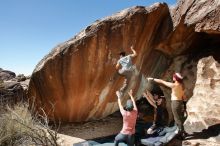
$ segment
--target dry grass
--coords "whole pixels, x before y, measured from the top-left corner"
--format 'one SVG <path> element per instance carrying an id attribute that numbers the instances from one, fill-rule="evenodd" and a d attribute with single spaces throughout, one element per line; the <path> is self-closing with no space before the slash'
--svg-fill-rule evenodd
<path id="1" fill-rule="evenodd" d="M 57 132 L 55 131 L 50 130 L 49 121 L 45 113 L 43 111 L 44 115 L 43 116 L 33 112 L 33 110 L 27 105 L 29 104 L 19 103 L 12 108 L 8 106 L 6 108 L 6 112 L 0 115 L 0 146 L 58 146 L 57 140 L 58 140 Z"/>

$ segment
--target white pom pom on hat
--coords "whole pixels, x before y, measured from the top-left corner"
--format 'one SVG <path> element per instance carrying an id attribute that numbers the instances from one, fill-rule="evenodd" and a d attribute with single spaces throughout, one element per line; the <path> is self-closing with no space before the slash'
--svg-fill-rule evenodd
<path id="1" fill-rule="evenodd" d="M 175 73 L 174 75 L 180 79 L 182 80 L 183 78 L 180 73 Z"/>

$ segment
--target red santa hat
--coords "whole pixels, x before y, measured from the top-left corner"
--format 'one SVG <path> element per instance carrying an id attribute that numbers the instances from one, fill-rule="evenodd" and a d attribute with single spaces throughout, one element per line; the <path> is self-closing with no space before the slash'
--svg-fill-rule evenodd
<path id="1" fill-rule="evenodd" d="M 173 75 L 173 79 L 174 77 L 176 81 L 181 82 L 182 82 L 183 78 L 180 73 L 174 73 Z"/>

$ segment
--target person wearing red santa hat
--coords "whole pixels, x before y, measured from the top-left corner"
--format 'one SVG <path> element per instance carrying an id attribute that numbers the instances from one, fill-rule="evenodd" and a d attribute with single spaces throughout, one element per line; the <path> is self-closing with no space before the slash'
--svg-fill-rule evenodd
<path id="1" fill-rule="evenodd" d="M 161 79 L 151 78 L 147 78 L 148 80 L 152 80 L 167 87 L 171 88 L 171 105 L 172 111 L 174 118 L 175 123 L 177 126 L 179 130 L 178 132 L 184 139 L 185 133 L 183 125 L 184 121 L 183 100 L 184 102 L 186 99 L 186 97 L 184 93 L 183 80 L 183 78 L 180 73 L 174 73 L 173 76 L 173 81 L 175 82 L 168 82 Z"/>

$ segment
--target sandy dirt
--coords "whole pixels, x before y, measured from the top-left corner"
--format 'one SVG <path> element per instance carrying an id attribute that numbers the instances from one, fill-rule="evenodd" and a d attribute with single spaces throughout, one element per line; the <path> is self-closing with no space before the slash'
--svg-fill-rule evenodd
<path id="1" fill-rule="evenodd" d="M 61 137 L 65 146 L 67 146 L 71 145 L 75 143 L 81 142 L 85 140 L 89 140 L 108 136 L 115 135 L 120 132 L 120 131 L 122 127 L 122 118 L 120 112 L 118 112 L 103 119 L 99 120 L 81 123 L 68 123 L 62 124 L 58 132 L 64 135 L 61 136 Z M 207 144 L 210 146 L 220 146 L 220 143 L 217 143 L 211 138 L 207 139 L 193 139 L 181 141 L 182 140 L 176 139 L 172 140 L 168 145 L 169 146 L 207 146 Z M 146 121 L 150 121 L 149 117 L 147 117 Z"/>
<path id="2" fill-rule="evenodd" d="M 71 146 L 75 143 L 77 143 L 85 141 L 84 139 L 76 138 L 78 137 L 73 137 L 66 135 L 62 134 L 58 134 L 59 138 L 58 142 L 60 145 L 61 146 Z"/>
<path id="3" fill-rule="evenodd" d="M 61 124 L 59 131 L 58 131 L 59 133 L 71 136 L 76 137 L 83 139 L 91 139 L 108 136 L 116 134 L 121 130 L 122 126 L 122 118 L 120 114 L 121 113 L 116 113 L 103 119 L 89 122 L 79 123 L 71 123 Z"/>

